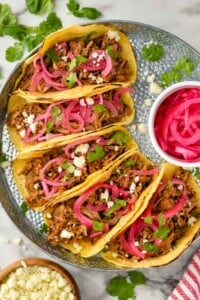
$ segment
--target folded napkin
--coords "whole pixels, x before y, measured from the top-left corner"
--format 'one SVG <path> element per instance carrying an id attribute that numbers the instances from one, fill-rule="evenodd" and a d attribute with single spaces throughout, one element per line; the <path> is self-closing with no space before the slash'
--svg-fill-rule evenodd
<path id="1" fill-rule="evenodd" d="M 167 299 L 168 300 L 200 300 L 200 248 L 193 257 L 187 268 L 184 273 L 183 276 L 171 294 Z"/>

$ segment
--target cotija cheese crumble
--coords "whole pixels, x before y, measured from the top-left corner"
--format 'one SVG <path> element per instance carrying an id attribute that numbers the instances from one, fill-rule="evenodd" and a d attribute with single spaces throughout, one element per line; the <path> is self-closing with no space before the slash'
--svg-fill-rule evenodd
<path id="1" fill-rule="evenodd" d="M 58 272 L 51 269 L 47 267 L 39 266 L 27 266 L 25 267 L 21 267 L 10 273 L 0 285 L 0 299 L 3 300 L 74 300 L 75 298 L 70 285 Z"/>

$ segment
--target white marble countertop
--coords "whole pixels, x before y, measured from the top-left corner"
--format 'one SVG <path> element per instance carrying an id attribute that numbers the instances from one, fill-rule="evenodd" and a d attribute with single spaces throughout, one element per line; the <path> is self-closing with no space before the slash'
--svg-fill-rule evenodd
<path id="1" fill-rule="evenodd" d="M 170 0 L 166 1 L 162 0 L 142 0 L 138 1 L 124 0 L 111 0 L 91 1 L 83 0 L 78 2 L 83 6 L 93 6 L 103 12 L 103 17 L 99 20 L 126 20 L 135 21 L 152 25 L 159 27 L 178 36 L 191 45 L 200 52 L 200 39 L 199 35 L 200 19 L 200 3 L 195 0 L 186 0 L 178 1 Z M 199 241 L 192 246 L 177 260 L 169 265 L 158 268 L 151 268 L 147 270 L 142 270 L 148 279 L 147 285 L 136 288 L 136 299 L 142 300 L 147 299 L 162 300 L 166 299 L 180 278 L 189 261 L 200 245 Z M 60 262 L 59 260 L 46 254 L 23 235 L 7 215 L 0 204 L 0 269 L 11 263 L 15 260 L 27 257 L 43 257 Z M 87 270 L 67 264 L 60 263 L 73 274 L 79 285 L 83 300 L 98 300 L 102 299 L 106 300 L 117 299 L 109 296 L 106 292 L 106 285 L 109 279 L 118 274 L 126 274 L 126 271 L 101 271 Z M 26 11 L 25 0 L 12 1 L 14 0 L 0 1 L 10 5 L 12 12 L 17 14 L 19 19 L 20 23 L 28 25 L 38 25 L 41 21 L 45 19 L 45 15 L 40 16 L 32 15 Z M 5 49 L 13 44 L 13 39 L 8 37 L 0 37 L 1 41 L 0 46 L 0 52 L 1 56 L 0 63 L 1 72 L 4 78 L 0 80 L 0 87 L 2 87 L 7 78 L 14 68 L 16 64 L 7 62 L 5 58 Z M 88 21 L 80 19 L 66 13 L 66 0 L 56 0 L 54 10 L 61 19 L 64 26 L 77 23 L 83 23 Z M 17 241 L 18 238 L 22 241 L 19 245 Z"/>

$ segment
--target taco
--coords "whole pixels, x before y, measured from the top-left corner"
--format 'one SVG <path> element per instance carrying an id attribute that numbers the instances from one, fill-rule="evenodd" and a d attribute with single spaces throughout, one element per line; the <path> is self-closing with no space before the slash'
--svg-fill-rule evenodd
<path id="1" fill-rule="evenodd" d="M 159 168 L 155 167 L 153 163 L 138 151 L 131 150 L 124 156 L 115 163 L 100 176 L 98 182 L 86 190 L 78 197 L 73 197 L 67 201 L 60 202 L 44 211 L 44 220 L 48 227 L 48 232 L 47 237 L 50 243 L 54 246 L 58 245 L 70 251 L 83 257 L 89 257 L 94 255 L 103 249 L 104 245 L 124 227 L 124 225 L 140 215 L 148 203 L 148 200 L 159 183 L 162 172 Z"/>
<path id="2" fill-rule="evenodd" d="M 34 102 L 12 95 L 9 101 L 6 121 L 11 139 L 17 150 L 22 151 L 32 151 L 36 149 L 43 149 L 55 144 L 64 139 L 72 139 L 103 128 L 110 125 L 117 125 L 128 124 L 133 120 L 134 114 L 134 107 L 133 100 L 129 92 L 133 90 L 129 88 L 121 88 L 109 91 L 101 94 L 97 94 L 91 97 L 85 97 L 63 100 L 53 103 Z"/>
<path id="3" fill-rule="evenodd" d="M 86 26 L 70 26 L 54 33 L 47 37 L 38 52 L 26 60 L 23 66 L 21 75 L 16 82 L 15 89 L 15 93 L 22 97 L 37 100 L 45 99 L 49 100 L 53 99 L 58 100 L 75 97 L 81 97 L 84 95 L 90 95 L 104 92 L 112 88 L 127 86 L 135 82 L 137 69 L 135 57 L 130 43 L 128 37 L 115 27 L 101 24 L 93 24 Z"/>
<path id="4" fill-rule="evenodd" d="M 200 209 L 200 189 L 189 171 L 177 166 L 165 164 L 165 169 L 163 177 L 159 186 L 153 195 L 145 211 L 127 227 L 127 223 L 123 232 L 109 243 L 101 254 L 104 259 L 120 267 L 133 268 L 143 268 L 155 266 L 160 266 L 169 263 L 177 258 L 191 243 L 200 229 L 200 221 L 199 217 Z"/>
<path id="5" fill-rule="evenodd" d="M 40 210 L 56 201 L 69 198 L 71 194 L 75 195 L 81 192 L 87 184 L 89 186 L 98 181 L 99 176 L 118 159 L 131 149 L 136 149 L 137 145 L 134 141 L 129 133 L 124 127 L 118 126 L 113 126 L 93 134 L 69 141 L 61 141 L 56 147 L 45 150 L 19 154 L 13 162 L 13 175 L 18 188 L 22 196 L 29 207 L 36 210 Z"/>

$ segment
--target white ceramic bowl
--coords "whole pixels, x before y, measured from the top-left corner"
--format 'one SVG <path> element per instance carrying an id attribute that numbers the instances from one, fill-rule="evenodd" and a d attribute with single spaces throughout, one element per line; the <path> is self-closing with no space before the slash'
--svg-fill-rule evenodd
<path id="1" fill-rule="evenodd" d="M 189 88 L 200 87 L 200 81 L 185 81 L 183 82 L 177 83 L 170 86 L 163 90 L 155 100 L 151 108 L 148 123 L 148 127 L 149 131 L 150 139 L 155 149 L 160 156 L 166 161 L 179 166 L 186 167 L 200 167 L 200 158 L 199 156 L 199 161 L 192 162 L 185 161 L 181 159 L 181 160 L 165 152 L 160 146 L 158 142 L 156 137 L 154 128 L 155 118 L 158 110 L 160 106 L 165 100 L 168 97 L 175 92 L 181 89 L 185 88 Z"/>

